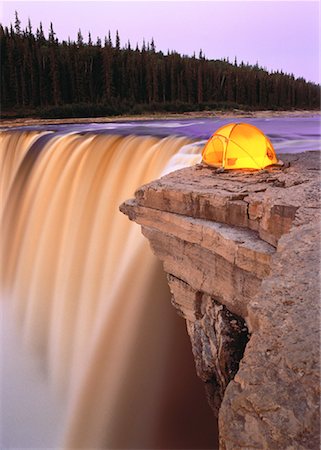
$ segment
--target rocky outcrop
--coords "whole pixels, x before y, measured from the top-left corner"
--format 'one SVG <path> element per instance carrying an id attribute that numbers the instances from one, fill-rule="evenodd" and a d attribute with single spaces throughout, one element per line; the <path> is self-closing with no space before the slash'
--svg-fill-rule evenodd
<path id="1" fill-rule="evenodd" d="M 172 302 L 186 321 L 198 374 L 205 383 L 209 403 L 219 417 L 220 449 L 318 449 L 320 442 L 320 323 L 319 319 L 320 281 L 320 168 L 319 153 L 313 152 L 297 155 L 286 155 L 283 170 L 270 169 L 258 172 L 235 172 L 217 173 L 214 169 L 201 165 L 175 172 L 140 188 L 133 199 L 120 206 L 122 211 L 142 226 L 142 232 L 147 237 L 154 252 L 163 262 L 172 294 Z"/>

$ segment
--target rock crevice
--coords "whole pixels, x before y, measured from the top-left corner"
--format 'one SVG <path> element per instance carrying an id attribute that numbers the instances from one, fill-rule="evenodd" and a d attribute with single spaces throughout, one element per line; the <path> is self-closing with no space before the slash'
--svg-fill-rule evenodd
<path id="1" fill-rule="evenodd" d="M 211 407 L 217 416 L 226 387 L 234 377 L 238 369 L 240 360 L 242 359 L 245 347 L 249 339 L 249 333 L 245 321 L 239 316 L 232 313 L 221 303 L 221 299 L 212 297 L 202 291 L 195 291 L 185 282 L 169 274 L 167 278 L 172 295 L 172 304 L 186 321 L 188 334 L 190 336 L 197 374 L 205 383 L 207 398 Z"/>

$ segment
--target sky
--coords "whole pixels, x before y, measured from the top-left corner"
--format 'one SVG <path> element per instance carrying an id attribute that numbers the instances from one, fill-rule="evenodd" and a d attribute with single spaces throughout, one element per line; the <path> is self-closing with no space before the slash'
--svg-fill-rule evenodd
<path id="1" fill-rule="evenodd" d="M 198 56 L 200 48 L 208 59 L 229 58 L 233 63 L 235 56 L 239 62 L 258 63 L 269 70 L 279 70 L 306 78 L 307 80 L 320 83 L 320 45 L 320 5 L 318 1 L 200 1 L 29 1 L 11 1 L 1 1 L 2 8 L 0 12 L 1 22 L 5 26 L 14 22 L 14 11 L 17 10 L 23 27 L 27 25 L 28 16 L 35 30 L 41 20 L 46 33 L 49 29 L 50 22 L 53 22 L 55 32 L 59 40 L 76 39 L 79 27 L 86 41 L 89 30 L 94 41 L 98 36 L 103 39 L 110 29 L 113 40 L 118 28 L 122 46 L 129 39 L 132 46 L 141 45 L 143 40 L 149 41 L 154 38 L 157 50 L 175 50 L 182 54 L 192 55 L 194 51 Z"/>

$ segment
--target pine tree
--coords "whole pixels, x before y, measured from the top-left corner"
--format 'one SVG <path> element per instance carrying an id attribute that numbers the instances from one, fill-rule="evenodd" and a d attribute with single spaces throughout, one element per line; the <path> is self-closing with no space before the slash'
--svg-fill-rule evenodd
<path id="1" fill-rule="evenodd" d="M 32 35 L 32 27 L 31 23 L 30 18 L 28 18 L 28 22 L 27 33 L 30 38 Z"/>
<path id="2" fill-rule="evenodd" d="M 52 22 L 50 22 L 50 27 L 49 32 L 48 39 L 50 43 L 54 43 L 55 41 L 55 37 L 56 33 L 54 31 Z"/>
<path id="3" fill-rule="evenodd" d="M 18 36 L 21 35 L 21 22 L 18 16 L 18 14 L 16 10 L 15 12 L 15 32 Z"/>
<path id="4" fill-rule="evenodd" d="M 151 52 L 154 53 L 156 52 L 156 48 L 155 45 L 154 40 L 152 37 L 150 48 Z"/>
<path id="5" fill-rule="evenodd" d="M 115 44 L 116 50 L 120 50 L 120 39 L 119 34 L 117 29 L 116 31 L 116 39 Z"/>
<path id="6" fill-rule="evenodd" d="M 39 29 L 37 29 L 36 35 L 36 39 L 41 42 L 45 40 L 45 38 L 43 30 L 42 22 L 40 22 Z"/>
<path id="7" fill-rule="evenodd" d="M 77 34 L 77 45 L 78 47 L 82 47 L 83 45 L 83 38 L 81 30 L 79 28 L 79 30 Z"/>

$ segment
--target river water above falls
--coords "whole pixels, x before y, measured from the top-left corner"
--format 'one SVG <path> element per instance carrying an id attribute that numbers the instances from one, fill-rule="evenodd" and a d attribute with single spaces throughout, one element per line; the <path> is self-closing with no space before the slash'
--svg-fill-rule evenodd
<path id="1" fill-rule="evenodd" d="M 175 120 L 177 119 L 151 120 L 144 120 L 121 122 L 79 124 L 67 123 L 60 125 L 44 125 L 23 127 L 15 128 L 18 130 L 41 130 L 45 129 L 64 133 L 67 132 L 73 132 L 84 133 L 88 132 L 103 133 L 126 135 L 149 135 L 163 137 L 171 135 L 184 136 L 194 140 L 199 140 L 201 144 L 210 137 L 216 129 L 230 122 L 244 122 L 253 124 L 262 130 L 271 140 L 277 153 L 297 153 L 305 151 L 321 150 L 321 142 L 320 115 L 316 114 L 309 117 L 297 117 L 245 118 L 213 118 L 191 119 Z"/>
<path id="2" fill-rule="evenodd" d="M 194 119 L 95 124 L 70 124 L 26 127 L 1 131 L 0 177 L 3 248 L 2 261 L 2 296 L 3 334 L 7 344 L 3 347 L 2 380 L 2 448 L 124 448 L 213 448 L 216 439 L 215 422 L 205 401 L 201 383 L 196 379 L 190 347 L 183 323 L 171 306 L 167 284 L 160 265 L 151 253 L 137 226 L 119 213 L 118 205 L 132 196 L 137 187 L 175 169 L 199 162 L 203 142 L 220 126 L 233 120 Z M 319 118 L 236 119 L 252 123 L 269 135 L 277 153 L 321 150 Z"/>

